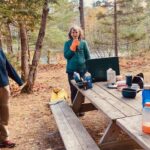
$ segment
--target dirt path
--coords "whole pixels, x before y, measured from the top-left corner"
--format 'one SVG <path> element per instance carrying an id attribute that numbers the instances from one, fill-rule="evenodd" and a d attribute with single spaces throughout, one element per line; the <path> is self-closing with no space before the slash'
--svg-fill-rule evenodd
<path id="1" fill-rule="evenodd" d="M 60 84 L 60 86 L 65 87 L 64 85 L 61 85 L 62 80 L 67 80 L 65 79 L 67 78 L 63 79 L 65 77 L 64 66 L 59 66 L 59 70 L 56 66 L 43 66 L 39 68 L 38 78 L 34 89 L 34 93 L 29 95 L 25 94 L 16 96 L 11 98 L 11 110 L 10 125 L 9 123 L 10 132 L 10 136 L 17 144 L 17 148 L 16 146 L 15 150 L 44 150 L 49 148 L 54 149 L 58 149 L 56 148 L 57 146 L 59 150 L 60 148 L 59 147 L 63 147 L 63 145 L 59 136 L 54 120 L 48 107 L 49 97 L 50 99 L 50 93 L 51 87 L 52 87 L 58 83 L 58 85 Z M 62 76 L 60 76 L 59 72 L 62 72 Z"/>
<path id="2" fill-rule="evenodd" d="M 43 65 L 39 67 L 38 75 L 36 83 L 33 94 L 25 94 L 19 95 L 17 91 L 12 94 L 16 96 L 11 97 L 10 102 L 11 107 L 10 112 L 10 122 L 9 126 L 10 132 L 10 138 L 17 143 L 15 150 L 44 150 L 48 149 L 57 150 L 64 150 L 64 147 L 58 132 L 53 116 L 52 116 L 47 104 L 48 104 L 50 96 L 50 92 L 52 87 L 57 86 L 61 87 L 67 90 L 69 90 L 66 73 L 65 72 L 65 65 Z M 107 118 L 99 112 L 94 111 L 88 113 L 83 117 L 81 119 L 84 125 L 92 136 L 98 143 L 98 138 L 102 133 L 108 122 Z M 123 74 L 127 71 L 137 73 L 144 71 L 146 75 L 146 81 L 150 83 L 149 81 L 150 72 L 147 71 L 150 67 L 146 61 L 142 62 L 142 64 L 138 64 L 139 61 L 132 63 L 132 59 L 128 61 L 121 59 L 121 69 Z M 129 67 L 127 66 L 131 63 Z"/>

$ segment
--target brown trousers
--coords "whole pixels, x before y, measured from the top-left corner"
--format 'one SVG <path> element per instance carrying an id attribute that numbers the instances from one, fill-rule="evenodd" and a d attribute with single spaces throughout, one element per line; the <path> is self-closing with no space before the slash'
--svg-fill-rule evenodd
<path id="1" fill-rule="evenodd" d="M 9 84 L 8 86 L 2 87 L 0 87 L 0 141 L 2 141 L 7 140 L 8 136 L 8 131 L 7 127 L 9 118 L 9 107 L 8 100 L 9 102 L 10 93 Z"/>

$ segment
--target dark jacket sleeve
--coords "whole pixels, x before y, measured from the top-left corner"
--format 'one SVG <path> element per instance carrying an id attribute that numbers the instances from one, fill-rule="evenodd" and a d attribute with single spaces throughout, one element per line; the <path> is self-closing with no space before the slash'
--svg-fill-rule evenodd
<path id="1" fill-rule="evenodd" d="M 5 67 L 1 59 L 0 60 L 0 87 L 3 87 L 8 85 L 9 83 L 8 76 L 6 68 L 6 65 Z"/>
<path id="2" fill-rule="evenodd" d="M 8 76 L 16 82 L 19 86 L 23 85 L 23 82 L 15 70 L 12 66 L 7 59 L 6 57 L 6 67 L 8 74 Z"/>
<path id="3" fill-rule="evenodd" d="M 67 59 L 71 59 L 74 55 L 76 53 L 70 50 L 70 47 L 67 41 L 64 46 L 64 57 Z"/>
<path id="4" fill-rule="evenodd" d="M 9 76 L 16 82 L 21 86 L 23 83 L 23 82 L 14 69 L 8 61 L 3 51 L 2 50 L 1 48 L 0 50 L 0 86 L 3 87 L 9 84 L 9 81 L 8 76 Z"/>

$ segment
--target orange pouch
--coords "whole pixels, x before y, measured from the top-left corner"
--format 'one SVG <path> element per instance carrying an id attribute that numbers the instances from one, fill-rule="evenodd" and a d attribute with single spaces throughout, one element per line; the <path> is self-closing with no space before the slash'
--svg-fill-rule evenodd
<path id="1" fill-rule="evenodd" d="M 70 48 L 72 51 L 76 51 L 76 48 L 79 44 L 80 43 L 79 40 L 73 40 L 72 45 L 71 44 Z"/>

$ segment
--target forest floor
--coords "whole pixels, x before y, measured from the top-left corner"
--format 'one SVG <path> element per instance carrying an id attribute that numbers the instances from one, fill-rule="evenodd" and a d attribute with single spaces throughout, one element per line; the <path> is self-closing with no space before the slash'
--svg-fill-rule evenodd
<path id="1" fill-rule="evenodd" d="M 59 62 L 59 63 L 55 65 L 39 65 L 38 72 L 36 82 L 34 88 L 34 92 L 31 94 L 20 94 L 20 91 L 16 85 L 12 82 L 11 85 L 12 95 L 10 99 L 10 121 L 9 126 L 10 134 L 10 138 L 17 143 L 15 150 L 45 150 L 49 148 L 49 150 L 64 150 L 64 146 L 59 134 L 55 121 L 48 106 L 48 101 L 49 103 L 51 93 L 51 89 L 56 86 L 63 88 L 69 92 L 69 87 L 67 79 L 67 76 L 65 72 L 65 62 L 61 56 Z M 150 83 L 150 55 L 144 53 L 132 58 L 121 58 L 120 60 L 121 74 L 124 75 L 128 72 L 130 72 L 135 75 L 138 73 L 143 72 L 145 76 L 145 82 Z M 80 118 L 87 130 L 97 143 L 98 143 L 99 138 L 102 134 L 108 123 L 108 118 L 100 112 L 94 111 L 93 112 L 89 112 L 85 114 L 85 116 Z"/>

